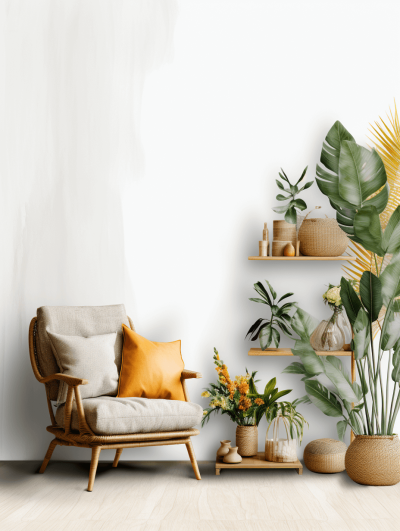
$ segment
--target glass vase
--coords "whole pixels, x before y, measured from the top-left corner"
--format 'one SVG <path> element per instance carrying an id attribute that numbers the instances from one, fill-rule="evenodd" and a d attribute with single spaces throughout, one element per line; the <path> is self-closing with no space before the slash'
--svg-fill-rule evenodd
<path id="1" fill-rule="evenodd" d="M 290 436 L 290 426 L 288 420 L 279 415 L 270 423 L 266 434 L 265 449 L 265 457 L 266 461 L 279 462 L 283 463 L 286 462 L 297 462 L 297 439 Z M 268 436 L 271 426 L 273 427 L 272 432 L 272 439 L 269 439 Z"/>
<path id="2" fill-rule="evenodd" d="M 344 335 L 344 350 L 351 350 L 352 332 L 351 326 L 349 320 L 345 311 L 344 310 L 338 313 L 337 324 L 342 331 Z"/>
<path id="3" fill-rule="evenodd" d="M 335 351 L 342 350 L 345 343 L 345 333 L 339 325 L 338 322 L 341 311 L 339 308 L 335 308 L 331 317 L 328 321 L 324 320 L 317 326 L 310 339 L 312 348 L 317 351 Z"/>

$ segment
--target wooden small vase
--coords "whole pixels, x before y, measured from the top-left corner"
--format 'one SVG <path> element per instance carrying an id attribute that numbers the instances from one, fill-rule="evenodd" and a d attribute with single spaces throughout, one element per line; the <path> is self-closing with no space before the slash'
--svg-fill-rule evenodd
<path id="1" fill-rule="evenodd" d="M 294 257 L 296 253 L 295 247 L 294 247 L 292 243 L 288 243 L 284 248 L 283 255 L 287 257 Z"/>
<path id="2" fill-rule="evenodd" d="M 224 462 L 230 464 L 236 464 L 241 462 L 242 461 L 242 457 L 238 454 L 238 447 L 230 447 L 229 450 L 228 454 L 224 456 L 223 461 Z"/>
<path id="3" fill-rule="evenodd" d="M 219 442 L 221 443 L 221 445 L 217 452 L 217 457 L 223 457 L 229 453 L 230 445 L 231 445 L 231 441 L 227 440 L 223 440 Z"/>

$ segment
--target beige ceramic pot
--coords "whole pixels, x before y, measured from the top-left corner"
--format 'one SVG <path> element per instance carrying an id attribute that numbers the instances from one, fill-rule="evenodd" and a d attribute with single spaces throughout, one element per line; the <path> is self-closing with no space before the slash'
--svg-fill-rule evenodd
<path id="1" fill-rule="evenodd" d="M 238 454 L 238 447 L 230 447 L 227 455 L 224 456 L 223 461 L 224 463 L 231 464 L 236 464 L 241 462 L 242 461 L 242 457 Z"/>
<path id="2" fill-rule="evenodd" d="M 231 442 L 230 440 L 222 440 L 221 442 L 220 440 L 221 445 L 217 452 L 217 457 L 223 457 L 229 453 Z"/>
<path id="3" fill-rule="evenodd" d="M 257 426 L 237 426 L 236 431 L 236 444 L 238 448 L 238 454 L 244 457 L 247 456 L 255 456 L 258 451 L 258 430 Z"/>
<path id="4" fill-rule="evenodd" d="M 345 458 L 345 464 L 346 472 L 352 480 L 360 484 L 381 486 L 390 485 L 394 485 L 400 482 L 400 441 L 397 435 L 387 436 L 371 436 L 361 435 L 356 437 L 347 450 Z"/>

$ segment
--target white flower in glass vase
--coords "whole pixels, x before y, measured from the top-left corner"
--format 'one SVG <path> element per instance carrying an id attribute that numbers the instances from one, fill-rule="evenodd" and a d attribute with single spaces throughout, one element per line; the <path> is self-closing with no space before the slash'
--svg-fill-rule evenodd
<path id="1" fill-rule="evenodd" d="M 341 287 L 330 284 L 327 291 L 322 296 L 325 303 L 333 310 L 333 314 L 329 320 L 323 320 L 317 327 L 311 337 L 311 344 L 315 350 L 324 351 L 335 351 L 344 349 L 349 350 L 352 336 L 350 326 L 346 315 L 343 306 L 340 293 Z"/>

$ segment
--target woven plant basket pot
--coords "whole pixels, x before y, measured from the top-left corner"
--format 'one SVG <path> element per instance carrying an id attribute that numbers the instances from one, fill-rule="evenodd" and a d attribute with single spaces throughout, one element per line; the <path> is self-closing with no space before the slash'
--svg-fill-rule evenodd
<path id="1" fill-rule="evenodd" d="M 348 238 L 340 228 L 336 220 L 329 218 L 324 219 L 316 218 L 307 219 L 307 215 L 301 225 L 298 236 L 300 243 L 300 253 L 306 256 L 322 256 L 326 257 L 341 256 L 347 249 L 349 242 Z"/>
<path id="2" fill-rule="evenodd" d="M 337 473 L 345 470 L 345 456 L 347 448 L 346 444 L 340 441 L 328 438 L 311 441 L 305 448 L 304 453 L 304 464 L 309 470 L 318 473 Z"/>
<path id="3" fill-rule="evenodd" d="M 372 436 L 360 435 L 351 443 L 346 453 L 345 460 L 345 464 L 346 472 L 352 480 L 360 484 L 368 485 L 383 486 L 394 485 L 400 482 L 400 441 L 397 435 L 389 436 Z"/>
<path id="4" fill-rule="evenodd" d="M 238 448 L 238 454 L 244 457 L 249 456 L 255 456 L 258 451 L 258 430 L 257 426 L 237 426 L 236 431 L 236 445 Z"/>
<path id="5" fill-rule="evenodd" d="M 294 245 L 296 244 L 297 236 L 297 229 L 296 224 L 290 224 L 283 220 L 273 220 L 273 241 L 286 241 L 290 242 Z"/>

